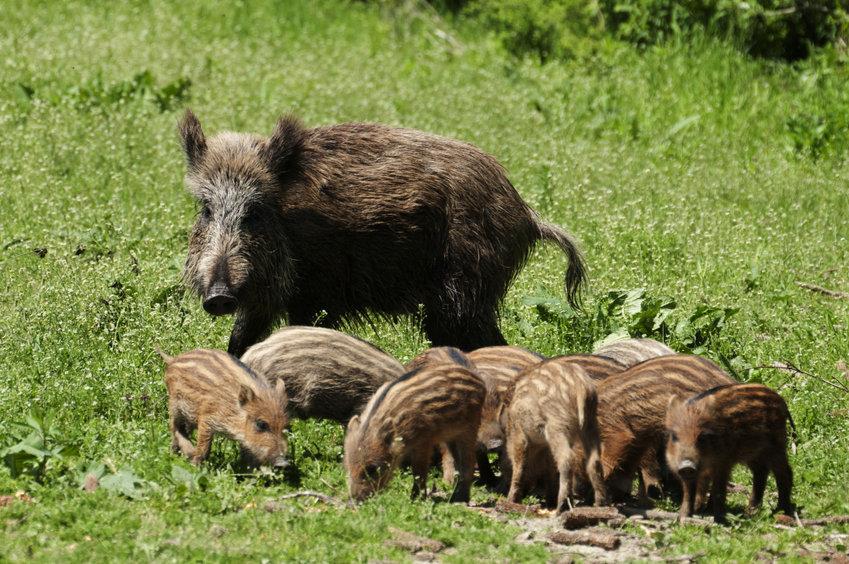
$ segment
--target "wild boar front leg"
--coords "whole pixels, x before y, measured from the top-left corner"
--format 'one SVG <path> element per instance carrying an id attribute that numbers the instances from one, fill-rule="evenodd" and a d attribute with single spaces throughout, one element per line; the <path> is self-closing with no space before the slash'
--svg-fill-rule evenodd
<path id="1" fill-rule="evenodd" d="M 454 456 L 448 444 L 444 443 L 440 443 L 438 447 L 440 456 L 443 476 L 443 480 L 452 485 L 456 477 L 455 469 L 456 465 Z"/>
<path id="2" fill-rule="evenodd" d="M 793 515 L 794 509 L 791 499 L 793 475 L 785 450 L 776 455 L 771 465 L 775 478 L 776 484 L 778 491 L 778 509 L 788 515 Z"/>
<path id="3" fill-rule="evenodd" d="M 260 340 L 264 335 L 268 333 L 273 319 L 273 312 L 269 311 L 259 311 L 255 309 L 250 310 L 244 309 L 240 309 L 236 311 L 235 319 L 228 346 L 228 352 L 237 357 L 241 357 L 248 348 Z"/>
<path id="4" fill-rule="evenodd" d="M 713 509 L 714 521 L 723 525 L 726 521 L 726 500 L 728 483 L 731 469 L 728 465 L 724 465 L 711 472 L 713 482 L 710 495 Z"/>
<path id="5" fill-rule="evenodd" d="M 191 460 L 193 464 L 198 465 L 205 460 L 209 453 L 213 436 L 213 431 L 211 427 L 206 421 L 202 419 L 198 421 L 197 438 L 197 442 L 194 454 Z"/>
<path id="6" fill-rule="evenodd" d="M 495 475 L 489 460 L 487 449 L 485 445 L 478 443 L 475 449 L 475 456 L 480 478 L 483 483 L 489 487 L 496 486 L 498 479 Z"/>
<path id="7" fill-rule="evenodd" d="M 702 472 L 697 479 L 695 486 L 695 495 L 693 505 L 693 512 L 699 513 L 706 510 L 707 507 L 708 493 L 711 487 L 711 475 L 707 472 Z"/>
<path id="8" fill-rule="evenodd" d="M 414 479 L 411 495 L 411 499 L 415 500 L 419 498 L 427 497 L 427 477 L 431 464 L 433 449 L 433 444 L 428 444 L 423 448 L 415 449 L 411 455 L 411 467 Z"/>
<path id="9" fill-rule="evenodd" d="M 650 447 L 645 451 L 640 460 L 639 484 L 638 489 L 638 499 L 640 504 L 646 506 L 652 506 L 651 495 L 653 488 L 659 496 L 663 494 L 661 471 L 660 465 L 658 459 L 658 451 L 657 447 Z"/>
<path id="10" fill-rule="evenodd" d="M 475 435 L 460 437 L 449 443 L 449 447 L 452 453 L 455 463 L 456 474 L 459 478 L 450 499 L 451 502 L 466 503 L 470 500 L 470 491 L 472 482 L 474 477 L 475 459 L 475 452 L 477 443 Z"/>
<path id="11" fill-rule="evenodd" d="M 693 504 L 695 496 L 697 479 L 695 480 L 687 480 L 681 479 L 682 491 L 682 500 L 679 512 L 679 522 L 683 523 L 687 517 L 691 516 L 693 512 Z"/>

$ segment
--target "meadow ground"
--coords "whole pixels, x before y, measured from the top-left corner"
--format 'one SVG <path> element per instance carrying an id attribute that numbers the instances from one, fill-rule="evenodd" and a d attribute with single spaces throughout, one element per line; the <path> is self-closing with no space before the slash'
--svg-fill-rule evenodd
<path id="1" fill-rule="evenodd" d="M 821 380 L 842 377 L 834 365 L 849 356 L 849 303 L 798 287 L 798 281 L 849 291 L 849 166 L 845 157 L 848 96 L 846 69 L 823 59 L 794 67 L 749 59 L 730 47 L 706 40 L 675 42 L 641 52 L 614 47 L 591 59 L 546 64 L 514 60 L 470 23 L 449 24 L 424 11 L 399 18 L 368 4 L 325 1 L 280 3 L 6 3 L 0 32 L 0 448 L 20 442 L 16 425 L 35 409 L 50 417 L 48 443 L 33 451 L 45 461 L 34 477 L 16 476 L 10 464 L 27 458 L 20 451 L 0 466 L 0 495 L 23 490 L 34 500 L 0 508 L 0 560 L 403 559 L 409 554 L 385 543 L 393 527 L 441 541 L 451 548 L 444 560 L 540 560 L 548 557 L 544 545 L 516 543 L 520 528 L 447 503 L 407 501 L 411 478 L 403 474 L 385 493 L 354 510 L 294 499 L 272 514 L 262 504 L 300 487 L 345 497 L 340 427 L 324 422 L 294 422 L 290 440 L 301 474 L 300 486 L 267 475 L 241 475 L 231 465 L 237 449 L 221 442 L 201 471 L 170 454 L 162 367 L 153 346 L 173 351 L 225 346 L 232 320 L 210 318 L 178 279 L 196 206 L 182 186 L 183 162 L 174 127 L 183 107 L 191 104 L 209 132 L 224 129 L 269 132 L 280 112 L 293 111 L 311 125 L 357 120 L 408 126 L 470 141 L 500 158 L 521 194 L 547 219 L 565 226 L 581 239 L 593 280 L 582 312 L 569 311 L 562 299 L 563 258 L 553 248 L 538 249 L 503 304 L 502 325 L 508 341 L 548 354 L 588 350 L 612 331 L 648 332 L 681 349 L 702 351 L 742 379 L 770 384 L 786 398 L 799 429 L 794 498 L 806 517 L 849 512 L 849 395 Z M 766 508 L 753 518 L 734 518 L 726 528 L 679 527 L 644 539 L 663 557 L 697 553 L 710 560 L 795 557 L 843 528 L 775 529 L 769 510 L 776 500 L 770 479 Z M 349 328 L 405 361 L 426 346 L 414 319 Z M 86 470 L 101 474 L 102 487 L 90 495 L 79 488 Z M 759 368 L 777 361 L 792 363 L 815 377 Z M 493 496 L 476 487 L 474 499 L 482 503 Z M 737 472 L 735 482 L 750 484 L 747 472 Z M 744 504 L 744 494 L 732 495 L 733 506 Z"/>

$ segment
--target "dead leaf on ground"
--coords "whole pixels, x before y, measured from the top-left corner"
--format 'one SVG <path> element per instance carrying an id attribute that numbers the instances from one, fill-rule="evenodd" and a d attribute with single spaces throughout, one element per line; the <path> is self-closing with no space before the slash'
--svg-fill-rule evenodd
<path id="1" fill-rule="evenodd" d="M 100 482 L 98 476 L 92 473 L 90 473 L 85 476 L 82 489 L 87 493 L 91 493 L 98 489 Z"/>

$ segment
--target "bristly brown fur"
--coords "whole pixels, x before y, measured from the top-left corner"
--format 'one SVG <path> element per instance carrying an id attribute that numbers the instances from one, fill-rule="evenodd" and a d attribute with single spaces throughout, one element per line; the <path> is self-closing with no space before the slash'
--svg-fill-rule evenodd
<path id="1" fill-rule="evenodd" d="M 459 480 L 451 501 L 468 502 L 474 470 L 475 442 L 485 390 L 484 384 L 475 373 L 455 363 L 431 365 L 410 372 L 393 382 L 385 384 L 376 392 L 362 413 L 350 420 L 345 438 L 344 461 L 347 472 L 351 497 L 360 501 L 386 486 L 402 458 L 411 460 L 414 477 L 413 498 L 426 493 L 426 480 L 435 446 L 441 443 L 447 444 L 455 462 Z"/>
<path id="2" fill-rule="evenodd" d="M 395 359 L 371 343 L 331 329 L 312 327 L 288 326 L 277 331 L 265 340 L 250 347 L 242 358 L 243 362 L 272 383 L 284 380 L 289 398 L 288 404 L 291 416 L 302 418 L 316 418 L 331 419 L 346 425 L 352 416 L 359 412 L 381 385 L 395 379 L 404 373 L 404 367 Z"/>
<path id="3" fill-rule="evenodd" d="M 673 396 L 685 398 L 715 386 L 735 382 L 719 366 L 707 359 L 692 355 L 667 355 L 645 361 L 598 382 L 599 411 L 599 425 L 602 443 L 602 461 L 609 494 L 629 494 L 634 474 L 638 468 L 657 460 L 662 451 L 665 437 L 665 417 L 669 398 Z M 649 486 L 660 487 L 659 467 L 650 471 L 652 484 L 642 483 L 640 494 L 643 498 Z"/>
<path id="4" fill-rule="evenodd" d="M 676 354 L 675 351 L 664 344 L 649 338 L 629 338 L 610 343 L 594 351 L 593 354 L 614 360 L 629 368 L 641 362 L 657 357 Z"/>
<path id="5" fill-rule="evenodd" d="M 792 472 L 787 456 L 787 424 L 791 419 L 786 403 L 776 392 L 760 384 L 738 384 L 718 386 L 685 400 L 675 397 L 670 402 L 666 420 L 667 439 L 666 456 L 670 468 L 681 480 L 683 491 L 680 519 L 683 520 L 701 505 L 708 483 L 712 481 L 711 501 L 715 520 L 722 523 L 725 519 L 727 486 L 732 468 L 739 463 L 748 465 L 753 474 L 753 486 L 748 509 L 753 512 L 761 505 L 768 475 L 771 471 L 775 477 L 778 490 L 778 508 L 790 516 L 794 512 L 791 500 Z"/>
<path id="6" fill-rule="evenodd" d="M 287 444 L 283 431 L 288 421 L 285 414 L 287 398 L 285 388 L 282 382 L 273 387 L 234 357 L 222 351 L 198 349 L 172 357 L 160 353 L 166 363 L 165 379 L 169 397 L 170 430 L 172 434 L 172 450 L 181 452 L 197 464 L 205 459 L 210 449 L 212 439 L 215 434 L 222 434 L 238 442 L 247 463 L 258 464 L 282 463 L 286 456 Z M 189 436 L 197 428 L 197 446 L 192 445 Z"/>
<path id="7" fill-rule="evenodd" d="M 455 346 L 463 350 L 505 343 L 498 326 L 497 310 L 508 287 L 538 240 L 555 241 L 570 259 L 565 279 L 567 296 L 575 304 L 587 273 L 576 244 L 563 229 L 540 221 L 515 190 L 498 161 L 471 145 L 422 132 L 374 124 L 352 123 L 308 129 L 289 116 L 281 120 L 270 138 L 227 132 L 206 140 L 196 118 L 189 111 L 179 128 L 189 164 L 187 184 L 202 206 L 191 236 L 185 271 L 186 283 L 206 300 L 215 295 L 227 295 L 227 309 L 208 308 L 214 314 L 236 313 L 228 350 L 238 356 L 262 337 L 279 317 L 287 317 L 291 324 L 311 325 L 318 319 L 327 327 L 375 314 L 391 317 L 424 311 L 424 328 L 434 346 Z"/>
<path id="8" fill-rule="evenodd" d="M 454 363 L 465 368 L 474 369 L 475 367 L 474 363 L 470 360 L 469 356 L 462 351 L 454 347 L 442 346 L 444 347 L 433 347 L 426 350 L 421 353 L 408 362 L 403 368 L 408 371 L 434 364 Z"/>
<path id="9" fill-rule="evenodd" d="M 517 503 L 522 499 L 526 485 L 526 475 L 529 469 L 537 473 L 552 459 L 554 463 L 548 485 L 557 484 L 548 498 L 553 498 L 553 491 L 557 491 L 556 508 L 560 511 L 570 510 L 574 480 L 572 474 L 574 447 L 580 444 L 583 453 L 585 471 L 593 484 L 595 505 L 604 505 L 606 498 L 600 454 L 600 444 L 597 421 L 597 397 L 594 383 L 578 364 L 549 359 L 526 369 L 518 376 L 508 409 L 507 422 L 507 450 L 512 469 L 508 500 Z"/>

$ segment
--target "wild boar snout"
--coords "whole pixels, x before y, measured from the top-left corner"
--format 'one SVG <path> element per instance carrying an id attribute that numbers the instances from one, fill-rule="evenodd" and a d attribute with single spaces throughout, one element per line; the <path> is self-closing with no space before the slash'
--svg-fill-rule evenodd
<path id="1" fill-rule="evenodd" d="M 231 289 L 223 281 L 217 281 L 211 285 L 204 298 L 203 307 L 208 313 L 218 316 L 231 314 L 235 312 L 238 302 Z"/>
<path id="2" fill-rule="evenodd" d="M 693 460 L 689 459 L 685 459 L 680 462 L 678 466 L 677 471 L 681 478 L 686 480 L 690 480 L 695 478 L 698 470 L 697 464 Z"/>

